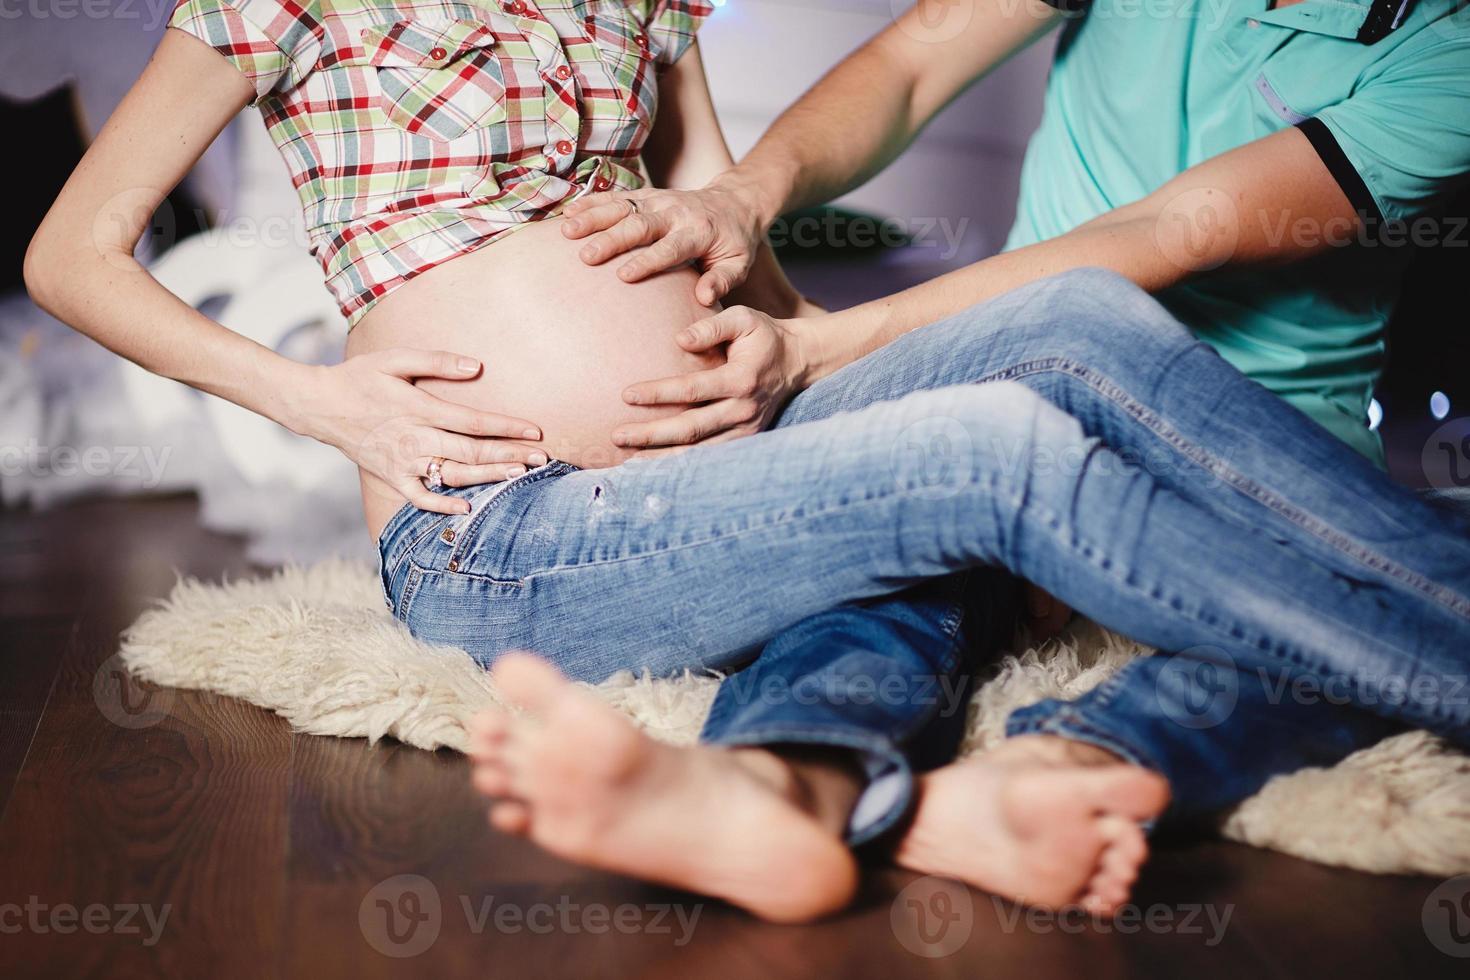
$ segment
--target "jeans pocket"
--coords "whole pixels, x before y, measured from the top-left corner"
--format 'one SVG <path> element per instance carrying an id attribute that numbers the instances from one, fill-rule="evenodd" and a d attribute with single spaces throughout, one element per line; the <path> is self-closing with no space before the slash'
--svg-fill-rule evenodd
<path id="1" fill-rule="evenodd" d="M 400 600 L 397 615 L 415 637 L 425 642 L 463 649 L 483 665 L 487 665 L 503 652 L 528 645 L 527 620 L 521 587 L 475 576 L 432 570 L 412 563 Z"/>
<path id="2" fill-rule="evenodd" d="M 471 498 L 471 512 L 427 544 L 438 551 L 420 553 L 421 565 L 453 574 L 472 577 L 507 587 L 520 587 L 522 576 L 511 566 L 512 544 L 519 555 L 537 555 L 550 550 L 556 538 L 555 529 L 525 519 L 528 502 L 537 489 L 551 486 L 559 478 L 579 471 L 577 467 L 554 460 L 514 479 L 493 486 Z"/>
<path id="3" fill-rule="evenodd" d="M 394 606 L 394 617 L 403 622 L 408 623 L 414 599 L 421 585 L 424 574 L 424 570 L 415 563 L 408 561 L 409 570 L 402 589 Z"/>

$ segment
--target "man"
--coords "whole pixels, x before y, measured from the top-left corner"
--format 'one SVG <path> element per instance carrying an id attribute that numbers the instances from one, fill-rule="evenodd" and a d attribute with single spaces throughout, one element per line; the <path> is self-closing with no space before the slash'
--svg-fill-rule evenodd
<path id="1" fill-rule="evenodd" d="M 569 209 L 568 235 L 587 239 L 582 257 L 594 265 L 638 249 L 620 268 L 627 282 L 691 260 L 704 267 L 698 297 L 710 305 L 743 280 L 765 232 L 781 213 L 837 197 L 892 161 L 942 107 L 1011 54 L 1066 20 L 1040 126 L 1027 153 L 1016 225 L 1004 253 L 886 299 L 810 320 L 782 322 L 737 308 L 694 326 L 680 342 L 692 351 L 727 345 L 725 366 L 630 388 L 629 403 L 697 404 L 676 418 L 625 428 L 618 441 L 650 450 L 742 436 L 794 420 L 783 409 L 794 395 L 865 357 L 862 377 L 876 377 L 890 351 L 895 369 L 928 364 L 933 385 L 1007 377 L 1035 386 L 1108 446 L 1145 453 L 1150 439 L 1190 444 L 1190 434 L 1236 425 L 1239 460 L 1172 459 L 1221 476 L 1210 506 L 1311 551 L 1388 547 L 1393 578 L 1463 562 L 1461 550 L 1391 545 L 1392 521 L 1338 507 L 1327 529 L 1293 515 L 1270 483 L 1325 501 L 1335 480 L 1368 480 L 1365 462 L 1317 456 L 1288 472 L 1264 472 L 1262 442 L 1278 437 L 1305 447 L 1307 430 L 1259 434 L 1228 416 L 1255 391 L 1180 393 L 1168 419 L 1139 436 L 1126 397 L 1102 405 L 1078 389 L 1108 389 L 1134 358 L 1177 359 L 1187 382 L 1189 345 L 1161 340 L 1168 326 L 1095 280 L 1118 339 L 1114 350 L 1095 329 L 1069 338 L 1067 318 L 1028 317 L 1049 295 L 1026 285 L 1084 266 L 1106 266 L 1142 287 L 1231 363 L 1376 464 L 1382 454 L 1365 409 L 1384 357 L 1383 331 L 1406 259 L 1401 224 L 1430 213 L 1470 171 L 1470 22 L 1451 0 L 1295 0 L 1266 11 L 1184 0 L 1141 7 L 1101 0 L 1067 15 L 1036 0 L 976 0 L 934 17 L 926 2 L 850 57 L 781 117 L 741 164 L 699 192 L 643 191 L 589 197 Z M 745 770 L 857 845 L 913 819 L 895 854 L 909 868 L 956 875 L 1016 900 L 1113 910 L 1125 899 L 1144 850 L 1132 827 L 1161 815 L 1165 798 L 1138 771 L 1165 776 L 1177 816 L 1203 817 L 1245 797 L 1275 773 L 1332 761 L 1395 730 L 1393 711 L 1366 712 L 1366 690 L 1341 704 L 1273 703 L 1262 682 L 1283 664 L 1195 649 L 1133 663 L 1101 689 L 1069 703 L 1046 701 L 1012 717 L 1003 749 L 911 782 L 935 730 L 955 727 L 911 702 L 863 711 L 821 703 L 794 726 L 788 706 L 745 700 L 727 683 L 705 732 L 706 742 L 759 748 Z M 940 678 L 964 675 L 950 655 L 959 631 L 994 628 L 994 609 L 975 615 L 976 586 L 952 581 L 879 603 L 836 609 L 773 640 L 751 671 L 843 690 L 875 650 L 898 672 L 928 668 Z M 632 844 L 585 859 L 720 892 L 750 864 L 693 875 L 660 869 L 668 855 L 631 856 Z M 641 800 L 685 799 L 707 766 L 666 762 L 636 766 Z M 801 918 L 837 907 L 851 886 L 836 865 L 824 865 L 835 884 L 803 906 L 742 903 L 776 917 Z M 513 661 L 502 679 L 535 708 L 562 701 L 553 678 Z M 482 744 L 482 789 L 508 786 L 501 741 L 518 737 L 492 721 Z M 533 829 L 538 799 L 500 809 L 502 827 Z M 779 893 L 793 882 L 743 881 L 741 895 Z M 643 851 L 659 818 L 642 805 Z M 1368 589 L 1380 563 L 1360 550 Z M 626 793 L 606 809 L 641 807 Z M 1127 313 L 1155 329 L 1128 329 Z"/>

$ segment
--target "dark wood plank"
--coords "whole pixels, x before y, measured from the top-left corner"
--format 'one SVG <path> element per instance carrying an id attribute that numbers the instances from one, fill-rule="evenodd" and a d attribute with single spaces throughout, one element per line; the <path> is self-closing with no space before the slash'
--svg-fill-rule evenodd
<path id="1" fill-rule="evenodd" d="M 64 618 L 13 619 L 0 627 L 0 818 L 4 814 L 15 780 L 28 753 L 58 669 L 61 651 L 67 648 L 77 628 L 77 621 Z"/>
<path id="2" fill-rule="evenodd" d="M 1149 892 L 1171 902 L 1189 896 L 1235 907 L 1230 930 L 1267 955 L 1279 976 L 1462 978 L 1470 974 L 1470 960 L 1451 957 L 1436 948 L 1422 921 L 1425 903 L 1440 881 L 1427 877 L 1369 875 L 1292 858 L 1276 853 L 1216 841 L 1167 850 L 1154 861 L 1145 882 Z M 1469 940 L 1460 946 L 1470 955 Z"/>
<path id="3" fill-rule="evenodd" d="M 493 833 L 485 823 L 484 809 L 469 787 L 467 762 L 449 753 L 429 754 L 386 742 L 372 748 L 362 741 L 300 737 L 297 744 L 291 800 L 291 861 L 288 876 L 288 975 L 317 977 L 430 976 L 477 975 L 489 968 L 510 976 L 600 976 L 618 936 L 554 927 L 550 933 L 495 917 L 503 905 L 526 912 L 573 902 L 607 904 L 594 893 L 568 884 L 588 877 L 520 842 Z M 615 890 L 616 902 L 635 902 L 643 886 L 628 884 Z M 416 926 L 403 912 L 429 916 Z"/>
<path id="4" fill-rule="evenodd" d="M 176 570 L 217 572 L 223 567 L 243 570 L 238 543 L 198 532 L 192 503 L 172 503 L 126 510 L 134 519 L 117 523 L 118 505 L 90 505 L 68 515 L 72 531 L 55 545 L 72 563 L 71 605 L 83 623 L 61 652 L 59 672 L 0 825 L 0 867 L 5 901 L 26 905 L 24 929 L 6 940 L 6 974 L 12 976 L 260 976 L 262 963 L 272 963 L 279 922 L 291 737 L 283 722 L 247 704 L 193 692 L 156 690 L 127 679 L 113 658 L 119 631 L 171 586 Z"/>

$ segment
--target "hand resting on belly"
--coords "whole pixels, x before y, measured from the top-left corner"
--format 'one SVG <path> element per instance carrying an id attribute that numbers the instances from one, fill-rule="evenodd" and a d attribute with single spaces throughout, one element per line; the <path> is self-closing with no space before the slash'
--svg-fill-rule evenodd
<path id="1" fill-rule="evenodd" d="M 707 368 L 722 362 L 722 355 L 687 353 L 674 342 L 676 332 L 715 313 L 693 299 L 698 273 L 684 267 L 632 285 L 617 279 L 615 266 L 588 267 L 577 255 L 578 243 L 566 240 L 556 218 L 534 224 L 421 275 L 385 297 L 349 334 L 348 357 L 396 346 L 440 350 L 480 359 L 482 374 L 468 383 L 428 379 L 419 384 L 438 397 L 488 411 L 502 412 L 533 421 L 542 428 L 541 449 L 552 458 L 588 468 L 615 466 L 634 452 L 614 445 L 610 435 L 621 424 L 677 414 L 681 406 L 638 407 L 625 404 L 622 392 L 631 384 Z M 367 522 L 376 536 L 405 499 L 375 477 L 362 475 Z"/>

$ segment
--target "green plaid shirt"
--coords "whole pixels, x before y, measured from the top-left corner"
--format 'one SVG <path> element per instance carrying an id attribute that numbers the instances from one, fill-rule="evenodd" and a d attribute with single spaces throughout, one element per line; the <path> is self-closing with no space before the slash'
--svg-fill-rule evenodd
<path id="1" fill-rule="evenodd" d="M 706 0 L 512 0 L 493 4 L 419 0 L 181 0 L 169 24 L 203 40 L 232 62 L 254 84 L 259 110 L 286 160 L 304 209 L 312 248 L 349 323 L 355 323 L 377 300 L 412 277 L 554 211 L 580 193 L 642 186 L 640 155 L 658 109 L 656 71 L 680 58 L 713 8 Z"/>

